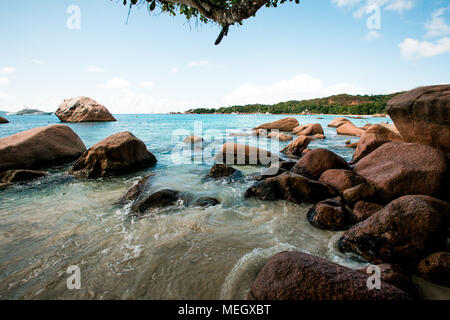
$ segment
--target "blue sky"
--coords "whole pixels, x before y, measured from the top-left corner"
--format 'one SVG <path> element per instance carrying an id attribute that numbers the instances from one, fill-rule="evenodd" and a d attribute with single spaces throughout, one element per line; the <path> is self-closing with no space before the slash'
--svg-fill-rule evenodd
<path id="1" fill-rule="evenodd" d="M 284 4 L 275 9 L 264 8 L 240 27 L 233 27 L 220 46 L 213 46 L 220 29 L 214 25 L 196 25 L 195 21 L 188 23 L 183 18 L 149 13 L 144 9 L 134 8 L 126 25 L 127 9 L 117 0 L 22 0 L 0 2 L 0 110 L 16 111 L 26 106 L 54 112 L 63 99 L 82 95 L 91 97 L 104 104 L 114 113 L 159 113 L 173 111 L 184 111 L 192 107 L 213 107 L 251 103 L 272 103 L 294 99 L 304 99 L 340 93 L 365 94 L 388 93 L 424 85 L 450 83 L 450 2 L 445 0 L 303 0 L 300 5 Z M 72 6 L 80 9 L 80 29 L 69 29 L 66 24 L 74 25 Z"/>

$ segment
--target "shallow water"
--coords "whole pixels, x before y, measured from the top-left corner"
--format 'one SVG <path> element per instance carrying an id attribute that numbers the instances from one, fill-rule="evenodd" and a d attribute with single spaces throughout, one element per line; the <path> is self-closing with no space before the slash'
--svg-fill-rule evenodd
<path id="1" fill-rule="evenodd" d="M 143 141 L 159 160 L 156 167 L 126 176 L 91 181 L 79 180 L 67 174 L 70 165 L 52 168 L 48 176 L 30 183 L 12 186 L 0 191 L 0 299 L 243 299 L 260 269 L 271 256 L 284 250 L 298 250 L 314 254 L 356 269 L 366 264 L 353 256 L 341 254 L 335 246 L 341 233 L 322 231 L 311 226 L 306 219 L 306 212 L 312 205 L 296 205 L 282 201 L 268 202 L 243 199 L 243 193 L 253 183 L 245 179 L 234 182 L 204 180 L 211 163 L 188 163 L 192 156 L 178 153 L 179 138 L 171 136 L 173 131 L 182 128 L 194 134 L 194 121 L 201 121 L 204 130 L 213 129 L 221 130 L 206 137 L 228 139 L 226 128 L 232 132 L 245 131 L 262 123 L 279 119 L 284 116 L 260 115 L 117 115 L 118 123 L 69 124 L 88 147 L 116 132 L 130 131 Z M 151 192 L 169 188 L 189 192 L 195 197 L 216 197 L 222 204 L 211 208 L 179 207 L 166 209 L 140 219 L 129 218 L 129 207 L 113 205 L 115 201 L 137 181 L 149 173 L 155 174 L 151 179 Z M 315 140 L 309 147 L 325 147 L 350 160 L 353 150 L 344 147 L 346 140 L 356 138 L 336 135 L 335 129 L 325 127 L 335 116 L 295 116 L 301 124 L 317 122 L 322 124 L 327 140 Z M 0 125 L 0 138 L 25 130 L 59 122 L 55 116 L 9 116 L 10 124 Z M 67 290 L 67 267 L 78 264 L 81 271 L 81 290 Z M 351 120 L 358 125 L 389 120 L 385 118 L 370 118 L 366 120 Z M 261 168 L 252 166 L 239 166 L 245 175 L 256 172 Z M 258 144 L 256 138 L 240 137 L 236 141 L 254 145 Z M 211 140 L 209 146 L 220 147 L 223 141 Z M 278 150 L 288 143 L 281 143 Z"/>

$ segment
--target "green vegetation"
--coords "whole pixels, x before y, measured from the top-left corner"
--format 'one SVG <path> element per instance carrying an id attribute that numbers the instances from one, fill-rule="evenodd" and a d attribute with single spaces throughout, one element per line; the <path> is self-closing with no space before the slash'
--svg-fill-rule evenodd
<path id="1" fill-rule="evenodd" d="M 187 113 L 205 114 L 218 113 L 222 114 L 237 113 L 260 113 L 283 114 L 346 114 L 361 115 L 382 114 L 386 112 L 386 103 L 395 96 L 402 93 L 395 93 L 387 95 L 350 95 L 344 94 L 315 99 L 299 101 L 290 101 L 278 103 L 273 105 L 251 104 L 252 105 L 223 107 L 216 109 L 201 108 L 188 110 Z"/>

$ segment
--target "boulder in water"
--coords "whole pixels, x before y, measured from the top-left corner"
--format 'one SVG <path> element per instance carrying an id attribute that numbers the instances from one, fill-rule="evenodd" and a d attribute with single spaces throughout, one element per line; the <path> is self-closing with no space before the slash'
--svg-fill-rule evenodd
<path id="1" fill-rule="evenodd" d="M 108 110 L 106 107 L 100 104 L 96 101 L 90 98 L 86 97 L 78 97 L 70 99 L 65 99 L 63 103 L 59 107 L 55 113 L 56 116 L 63 122 L 102 122 L 117 121 Z"/>

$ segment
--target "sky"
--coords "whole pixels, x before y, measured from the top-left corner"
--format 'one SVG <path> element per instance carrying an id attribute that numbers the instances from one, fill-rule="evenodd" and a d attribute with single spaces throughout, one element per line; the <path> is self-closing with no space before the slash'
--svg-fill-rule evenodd
<path id="1" fill-rule="evenodd" d="M 203 25 L 183 18 L 148 12 L 145 8 L 133 8 L 127 24 L 128 11 L 119 0 L 22 0 L 18 1 L 0 1 L 0 110 L 17 111 L 26 107 L 54 112 L 65 98 L 88 96 L 103 104 L 113 113 L 153 113 L 182 112 L 192 108 L 206 108 L 253 103 L 269 104 L 283 101 L 308 99 L 342 93 L 357 94 L 383 94 L 412 89 L 419 86 L 450 83 L 450 0 L 302 0 L 301 4 L 289 3 L 273 8 L 263 8 L 254 17 L 244 21 L 243 26 L 232 26 L 228 35 L 218 47 L 213 44 L 221 29 L 216 24 Z"/>

